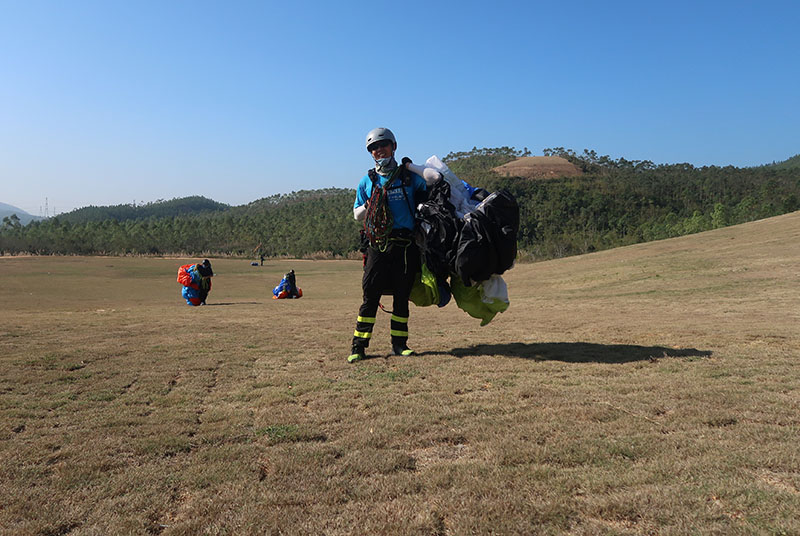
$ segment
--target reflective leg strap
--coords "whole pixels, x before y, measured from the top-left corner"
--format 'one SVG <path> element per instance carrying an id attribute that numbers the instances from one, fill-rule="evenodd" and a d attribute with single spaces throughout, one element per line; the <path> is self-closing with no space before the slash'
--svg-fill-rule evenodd
<path id="1" fill-rule="evenodd" d="M 354 333 L 353 344 L 365 347 L 369 346 L 369 339 L 371 338 L 374 325 L 376 320 L 375 317 L 366 317 L 358 316 L 357 323 Z"/>
<path id="2" fill-rule="evenodd" d="M 393 343 L 405 343 L 408 338 L 408 317 L 401 317 L 393 314 L 391 317 L 391 328 L 390 332 Z"/>

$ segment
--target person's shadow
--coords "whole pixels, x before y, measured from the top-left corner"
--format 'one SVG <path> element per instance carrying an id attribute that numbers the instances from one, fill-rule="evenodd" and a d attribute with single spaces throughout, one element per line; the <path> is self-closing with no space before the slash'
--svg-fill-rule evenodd
<path id="1" fill-rule="evenodd" d="M 608 345 L 604 344 L 577 342 L 548 342 L 544 343 L 524 343 L 482 344 L 452 349 L 450 353 L 457 357 L 488 355 L 497 355 L 527 359 L 535 361 L 558 361 L 578 363 L 594 362 L 601 363 L 625 363 L 637 361 L 652 361 L 667 357 L 699 357 L 706 358 L 712 355 L 711 351 L 688 348 L 673 348 L 657 346 L 647 346 L 612 344 Z"/>

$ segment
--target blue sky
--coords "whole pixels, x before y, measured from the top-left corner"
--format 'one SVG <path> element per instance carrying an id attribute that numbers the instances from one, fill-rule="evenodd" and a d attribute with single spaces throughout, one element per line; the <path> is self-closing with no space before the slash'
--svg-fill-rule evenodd
<path id="1" fill-rule="evenodd" d="M 419 162 L 430 156 L 479 147 L 513 146 L 540 155 L 545 147 L 590 148 L 601 154 L 666 163 L 749 166 L 783 160 L 800 152 L 800 1 L 697 1 L 425 2 L 92 1 L 0 0 L 0 200 L 39 216 L 47 200 L 51 214 L 89 205 L 110 205 L 200 195 L 237 206 L 277 193 L 328 187 L 353 187 L 372 163 L 362 144 L 370 128 L 387 125 L 398 136 L 398 153 Z"/>

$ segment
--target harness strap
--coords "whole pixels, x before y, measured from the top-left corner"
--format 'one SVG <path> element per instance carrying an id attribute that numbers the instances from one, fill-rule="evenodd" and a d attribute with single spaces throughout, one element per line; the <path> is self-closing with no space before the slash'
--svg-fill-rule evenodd
<path id="1" fill-rule="evenodd" d="M 391 232 L 393 221 L 391 213 L 388 206 L 388 193 L 386 188 L 381 186 L 376 172 L 372 169 L 367 173 L 372 181 L 372 189 L 367 208 L 366 216 L 364 220 L 364 233 L 371 246 L 383 252 L 388 246 L 388 239 Z"/>
<path id="2" fill-rule="evenodd" d="M 383 252 L 388 246 L 393 223 L 393 217 L 388 205 L 388 191 L 400 188 L 408 206 L 410 218 L 414 219 L 414 207 L 409 198 L 406 187 L 411 184 L 411 175 L 404 166 L 398 166 L 390 174 L 384 186 L 380 186 L 380 178 L 374 168 L 369 169 L 367 173 L 372 182 L 372 189 L 364 223 L 364 232 L 371 246 Z M 397 178 L 401 179 L 395 184 Z"/>

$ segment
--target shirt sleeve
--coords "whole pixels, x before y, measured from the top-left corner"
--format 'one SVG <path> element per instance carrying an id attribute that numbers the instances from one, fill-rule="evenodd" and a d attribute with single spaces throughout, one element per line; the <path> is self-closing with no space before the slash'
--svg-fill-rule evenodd
<path id="1" fill-rule="evenodd" d="M 415 192 L 427 192 L 427 184 L 425 180 L 417 174 L 413 174 L 414 178 L 414 184 L 413 184 Z"/>
<path id="2" fill-rule="evenodd" d="M 366 189 L 367 183 L 365 179 L 369 179 L 367 175 L 366 177 L 362 178 L 358 185 L 356 193 L 356 197 L 353 208 L 355 209 L 359 207 L 364 205 L 369 198 Z"/>

